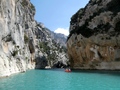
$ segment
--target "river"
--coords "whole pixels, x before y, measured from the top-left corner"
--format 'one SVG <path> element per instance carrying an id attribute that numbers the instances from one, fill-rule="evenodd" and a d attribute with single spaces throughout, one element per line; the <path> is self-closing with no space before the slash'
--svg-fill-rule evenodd
<path id="1" fill-rule="evenodd" d="M 16 74 L 6 78 L 1 78 L 0 81 L 0 90 L 120 90 L 120 72 L 118 71 L 85 71 L 81 70 L 73 71 L 69 73 L 63 71 L 65 70 L 61 69 L 56 69 L 54 70 L 31 70 L 24 73 L 22 73 Z"/>

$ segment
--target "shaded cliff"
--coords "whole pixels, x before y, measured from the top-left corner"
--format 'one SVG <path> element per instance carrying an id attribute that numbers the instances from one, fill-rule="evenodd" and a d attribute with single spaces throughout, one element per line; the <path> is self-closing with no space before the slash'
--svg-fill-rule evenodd
<path id="1" fill-rule="evenodd" d="M 71 17 L 70 28 L 70 34 L 68 38 L 67 43 L 68 52 L 71 64 L 71 67 L 75 69 L 109 69 L 111 70 L 120 69 L 120 46 L 120 1 L 118 0 L 90 0 L 88 4 L 83 8 L 81 9 Z"/>
<path id="2" fill-rule="evenodd" d="M 4 76 L 8 76 L 14 73 L 23 72 L 24 72 L 29 69 L 38 68 L 44 68 L 47 66 L 53 66 L 59 61 L 65 64 L 66 65 L 67 60 L 68 60 L 64 50 L 64 48 L 57 43 L 55 41 L 51 36 L 49 31 L 45 28 L 43 24 L 39 23 L 37 23 L 34 19 L 35 11 L 35 7 L 31 4 L 29 0 L 0 0 L 0 77 Z"/>

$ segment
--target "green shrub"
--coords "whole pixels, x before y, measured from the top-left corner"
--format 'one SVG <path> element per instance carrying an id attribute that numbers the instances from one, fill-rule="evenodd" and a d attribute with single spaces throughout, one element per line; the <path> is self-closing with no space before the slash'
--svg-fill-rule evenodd
<path id="1" fill-rule="evenodd" d="M 21 0 L 23 1 L 21 3 L 23 7 L 27 6 L 28 4 L 29 3 L 25 0 Z"/>
<path id="2" fill-rule="evenodd" d="M 48 42 L 40 42 L 39 45 L 40 48 L 43 48 L 43 52 L 49 53 L 50 47 L 48 46 Z"/>
<path id="3" fill-rule="evenodd" d="M 47 59 L 51 61 L 56 60 L 56 55 L 54 51 L 53 53 L 48 55 Z"/>
<path id="4" fill-rule="evenodd" d="M 27 43 L 28 43 L 29 39 L 27 35 L 25 33 L 24 36 L 24 42 Z"/>
<path id="5" fill-rule="evenodd" d="M 14 50 L 12 53 L 12 56 L 16 56 L 18 54 L 18 50 Z"/>
<path id="6" fill-rule="evenodd" d="M 31 2 L 31 9 L 35 11 L 35 7 Z"/>

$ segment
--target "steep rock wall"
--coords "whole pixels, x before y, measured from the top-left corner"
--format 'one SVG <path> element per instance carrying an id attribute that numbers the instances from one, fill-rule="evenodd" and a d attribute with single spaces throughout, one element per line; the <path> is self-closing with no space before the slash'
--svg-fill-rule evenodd
<path id="1" fill-rule="evenodd" d="M 33 6 L 30 2 L 29 0 L 0 0 L 0 77 L 4 76 L 8 76 L 11 74 L 19 72 L 23 72 L 27 70 L 27 69 L 31 69 L 35 67 L 35 65 L 33 61 L 34 57 L 34 52 L 35 51 L 31 52 L 31 47 L 34 47 L 29 45 L 32 43 L 34 43 L 34 41 L 32 42 L 29 44 L 27 43 L 26 42 L 26 36 L 34 37 L 31 35 L 33 34 L 32 30 L 32 26 L 33 28 L 35 24 L 34 24 L 35 22 L 33 18 L 34 18 L 35 10 Z M 28 26 L 30 27 L 27 27 Z"/>
<path id="2" fill-rule="evenodd" d="M 71 64 L 71 68 L 76 69 L 102 69 L 113 70 L 120 69 L 120 1 L 118 0 L 90 0 L 88 4 L 85 7 L 85 8 L 80 9 L 78 12 L 71 17 L 70 28 L 70 34 L 68 38 L 67 43 L 68 53 Z"/>
<path id="3" fill-rule="evenodd" d="M 58 36 L 60 37 L 56 39 L 52 37 L 56 37 L 57 34 L 52 32 L 41 23 L 38 23 L 36 26 L 35 31 L 34 29 L 36 38 L 35 40 L 36 44 L 35 42 L 35 52 L 36 50 L 35 54 L 36 60 L 35 58 L 36 66 L 35 68 L 37 69 L 44 68 L 47 66 L 48 67 L 52 67 L 50 68 L 55 67 L 55 69 L 58 65 L 59 67 L 57 68 L 65 67 L 67 66 L 68 58 L 67 54 L 66 53 L 66 47 L 64 46 L 65 42 L 64 43 L 64 44 L 59 43 L 57 40 L 61 40 L 62 38 L 62 40 L 67 39 L 62 37 L 63 36 Z M 59 62 L 63 64 L 61 66 L 59 63 Z"/>
<path id="4" fill-rule="evenodd" d="M 57 62 L 61 62 L 65 65 L 67 65 L 68 58 L 65 52 L 66 49 L 58 43 L 57 42 L 53 37 L 54 37 L 48 29 L 41 23 L 36 22 L 34 19 L 35 12 L 35 8 L 30 2 L 30 0 L 0 0 L 0 77 L 7 76 L 11 75 L 12 74 L 20 72 L 24 72 L 29 69 L 34 69 L 34 68 L 38 69 L 41 68 L 45 68 L 46 66 L 53 67 Z"/>

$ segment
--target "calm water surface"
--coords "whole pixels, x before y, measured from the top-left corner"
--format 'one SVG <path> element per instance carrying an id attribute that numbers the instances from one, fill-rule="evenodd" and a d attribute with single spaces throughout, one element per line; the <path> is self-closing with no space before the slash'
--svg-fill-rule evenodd
<path id="1" fill-rule="evenodd" d="M 4 78 L 0 79 L 0 90 L 120 90 L 120 72 L 116 71 L 111 71 L 113 72 L 107 71 L 74 71 L 70 73 L 63 72 L 65 71 L 63 70 L 30 70 L 25 73 L 21 73 L 19 74 L 13 75 L 7 78 Z"/>

